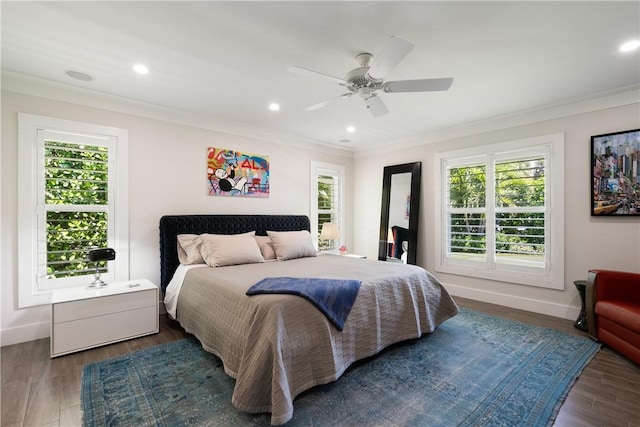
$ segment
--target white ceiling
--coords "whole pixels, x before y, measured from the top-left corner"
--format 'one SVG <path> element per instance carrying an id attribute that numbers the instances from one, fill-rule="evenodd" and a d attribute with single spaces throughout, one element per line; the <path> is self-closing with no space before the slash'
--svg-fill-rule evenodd
<path id="1" fill-rule="evenodd" d="M 618 47 L 628 39 L 640 39 L 640 1 L 621 2 L 453 2 L 12 2 L 2 1 L 2 69 L 112 95 L 189 112 L 223 122 L 307 141 L 315 141 L 355 149 L 376 146 L 506 115 L 577 101 L 599 94 L 619 92 L 640 85 L 640 53 L 618 53 Z M 377 53 L 392 35 L 412 41 L 416 46 L 388 76 L 387 80 L 454 77 L 453 87 L 447 92 L 385 93 L 380 94 L 391 113 L 374 119 L 358 96 L 336 101 L 317 111 L 302 111 L 306 107 L 345 92 L 344 88 L 331 81 L 287 72 L 287 66 L 296 65 L 340 77 L 359 65 L 353 57 L 362 52 Z M 66 76 L 68 69 L 93 75 L 94 81 L 84 82 Z M 136 75 L 131 67 L 141 61 L 151 69 L 147 76 Z M 282 105 L 276 114 L 266 108 L 274 100 Z M 353 135 L 346 132 L 347 124 L 357 127 Z"/>

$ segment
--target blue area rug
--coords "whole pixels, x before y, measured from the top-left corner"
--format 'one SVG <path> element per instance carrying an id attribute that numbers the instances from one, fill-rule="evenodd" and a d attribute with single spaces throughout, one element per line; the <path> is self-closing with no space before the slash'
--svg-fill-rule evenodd
<path id="1" fill-rule="evenodd" d="M 336 382 L 314 388 L 297 397 L 294 403 L 294 418 L 286 425 L 297 426 L 550 426 L 570 388 L 585 366 L 598 351 L 599 345 L 584 337 L 572 336 L 548 329 L 531 326 L 468 310 L 462 309 L 459 315 L 445 322 L 432 334 L 394 347 L 351 368 Z M 218 358 L 204 351 L 195 339 L 189 338 L 84 366 L 81 387 L 83 426 L 253 426 L 269 424 L 269 415 L 238 412 L 231 403 L 234 380 L 226 375 Z"/>

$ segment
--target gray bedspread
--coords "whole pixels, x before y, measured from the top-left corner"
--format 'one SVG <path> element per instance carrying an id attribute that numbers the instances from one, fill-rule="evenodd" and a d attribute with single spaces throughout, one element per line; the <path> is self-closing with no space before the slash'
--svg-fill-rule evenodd
<path id="1" fill-rule="evenodd" d="M 329 255 L 285 261 L 212 268 L 194 268 L 188 272 L 178 298 L 177 319 L 184 328 L 199 339 L 205 349 L 221 358 L 226 373 L 237 380 L 231 402 L 240 410 L 254 413 L 271 412 L 271 424 L 283 424 L 293 417 L 293 400 L 300 393 L 316 385 L 334 381 L 355 361 L 374 355 L 391 344 L 433 332 L 438 325 L 458 313 L 458 308 L 445 289 L 430 273 L 416 266 Z M 342 331 L 338 331 L 317 308 L 303 298 L 292 295 L 259 295 L 250 297 L 244 294 L 249 287 L 266 277 L 279 276 L 351 279 L 362 280 L 360 291 Z"/>

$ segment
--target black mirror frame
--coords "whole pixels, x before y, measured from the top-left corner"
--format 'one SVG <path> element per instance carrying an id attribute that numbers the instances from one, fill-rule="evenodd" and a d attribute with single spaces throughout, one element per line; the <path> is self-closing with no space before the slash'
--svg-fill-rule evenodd
<path id="1" fill-rule="evenodd" d="M 379 240 L 379 249 L 378 260 L 383 261 L 387 260 L 388 237 L 389 221 L 389 210 L 391 187 L 391 179 L 393 174 L 404 173 L 411 172 L 410 211 L 408 237 L 407 264 L 416 264 L 417 258 L 418 234 L 421 182 L 421 162 L 408 163 L 384 167 L 380 229 Z"/>

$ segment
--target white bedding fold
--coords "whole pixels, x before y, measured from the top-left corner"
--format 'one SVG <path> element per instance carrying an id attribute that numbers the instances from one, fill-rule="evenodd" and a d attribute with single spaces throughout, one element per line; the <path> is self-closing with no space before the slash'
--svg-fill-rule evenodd
<path id="1" fill-rule="evenodd" d="M 183 284 L 187 272 L 194 268 L 208 267 L 206 264 L 200 264 L 184 265 L 180 264 L 166 288 L 164 302 L 167 313 L 169 314 L 171 318 L 176 319 L 176 311 L 179 294 Z"/>

